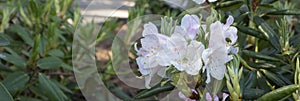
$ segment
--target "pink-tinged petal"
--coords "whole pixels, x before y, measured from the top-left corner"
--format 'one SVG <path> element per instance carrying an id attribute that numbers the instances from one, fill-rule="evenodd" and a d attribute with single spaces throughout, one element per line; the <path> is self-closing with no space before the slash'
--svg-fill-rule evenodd
<path id="1" fill-rule="evenodd" d="M 223 96 L 222 101 L 225 101 L 226 99 L 229 95 L 230 94 L 223 93 Z"/>
<path id="2" fill-rule="evenodd" d="M 206 1 L 204 0 L 192 0 L 196 3 L 198 4 L 202 4 Z"/>
<path id="3" fill-rule="evenodd" d="M 230 25 L 232 25 L 234 21 L 234 19 L 230 14 L 229 17 L 228 16 L 225 26 L 224 24 L 224 29 L 226 29 L 230 27 Z"/>
<path id="4" fill-rule="evenodd" d="M 143 37 L 144 36 L 151 34 L 158 34 L 158 29 L 157 28 L 153 23 L 149 22 L 149 23 L 144 25 L 144 29 L 142 33 Z"/>
<path id="5" fill-rule="evenodd" d="M 155 35 L 151 34 L 153 35 L 149 35 L 143 36 L 145 37 L 141 39 L 142 48 L 144 48 L 146 50 L 152 52 L 150 51 L 154 51 L 157 50 L 160 44 L 159 43 L 159 37 L 158 39 L 157 35 Z"/>
<path id="6" fill-rule="evenodd" d="M 212 101 L 212 99 L 211 95 L 207 92 L 206 95 L 206 100 L 208 101 Z"/>
<path id="7" fill-rule="evenodd" d="M 239 47 L 228 46 L 227 49 L 227 53 L 230 54 L 230 53 L 233 54 L 237 54 L 239 50 Z"/>
<path id="8" fill-rule="evenodd" d="M 180 98 L 185 100 L 186 99 L 188 98 L 181 92 L 179 92 L 178 95 Z"/>
<path id="9" fill-rule="evenodd" d="M 185 28 L 186 31 L 189 36 L 190 39 L 195 39 L 197 32 L 199 32 L 200 22 L 199 17 L 195 15 L 187 15 L 189 14 L 185 15 L 182 19 L 181 23 L 181 27 Z"/>
<path id="10" fill-rule="evenodd" d="M 214 101 L 219 101 L 219 99 L 217 95 L 214 95 Z"/>

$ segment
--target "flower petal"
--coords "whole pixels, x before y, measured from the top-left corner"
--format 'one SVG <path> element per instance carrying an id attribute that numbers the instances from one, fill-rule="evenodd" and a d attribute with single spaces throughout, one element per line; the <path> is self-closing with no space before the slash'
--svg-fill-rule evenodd
<path id="1" fill-rule="evenodd" d="M 206 100 L 208 101 L 212 101 L 212 99 L 211 95 L 207 92 L 206 95 Z"/>
<path id="2" fill-rule="evenodd" d="M 224 73 L 225 75 L 226 68 L 225 64 L 212 64 L 211 68 L 210 66 L 211 76 L 218 80 L 222 80 L 224 77 Z"/>
<path id="3" fill-rule="evenodd" d="M 234 19 L 230 14 L 229 17 L 228 16 L 225 26 L 224 24 L 224 29 L 230 28 L 228 27 L 233 24 L 234 20 Z"/>
<path id="4" fill-rule="evenodd" d="M 152 88 L 150 87 L 150 83 L 152 78 L 152 75 L 149 75 L 145 76 L 145 87 L 148 89 Z"/>
<path id="5" fill-rule="evenodd" d="M 220 22 L 218 21 L 216 22 L 212 24 L 211 23 L 210 30 L 211 31 L 210 34 L 209 44 L 208 48 L 217 49 L 220 47 L 225 47 L 226 45 L 226 41 L 224 37 L 223 30 L 223 24 Z"/>
<path id="6" fill-rule="evenodd" d="M 224 34 L 225 38 L 229 38 L 231 42 L 231 44 L 229 45 L 231 45 L 235 44 L 238 38 L 237 33 L 237 28 L 233 27 L 229 27 L 225 32 Z"/>
<path id="7" fill-rule="evenodd" d="M 182 19 L 181 23 L 181 27 L 185 28 L 186 31 L 189 36 L 190 39 L 195 39 L 197 32 L 199 32 L 200 22 L 200 20 L 198 16 L 194 15 L 187 15 L 189 14 L 185 15 Z"/>
<path id="8" fill-rule="evenodd" d="M 142 33 L 143 37 L 144 36 L 151 34 L 158 34 L 158 29 L 157 28 L 153 23 L 149 22 L 149 23 L 144 25 L 144 29 Z"/>
<path id="9" fill-rule="evenodd" d="M 192 0 L 196 3 L 198 4 L 202 4 L 206 1 L 204 0 Z"/>
<path id="10" fill-rule="evenodd" d="M 219 99 L 217 95 L 214 95 L 214 101 L 219 101 Z"/>
<path id="11" fill-rule="evenodd" d="M 225 101 L 226 99 L 229 95 L 230 94 L 223 93 L 223 96 L 222 101 Z"/>
<path id="12" fill-rule="evenodd" d="M 214 2 L 218 0 L 216 0 L 207 0 L 210 2 Z"/>
<path id="13" fill-rule="evenodd" d="M 206 70 L 207 74 L 206 72 L 207 76 L 206 82 L 207 84 L 210 83 L 211 79 L 210 74 L 210 70 L 208 69 Z"/>

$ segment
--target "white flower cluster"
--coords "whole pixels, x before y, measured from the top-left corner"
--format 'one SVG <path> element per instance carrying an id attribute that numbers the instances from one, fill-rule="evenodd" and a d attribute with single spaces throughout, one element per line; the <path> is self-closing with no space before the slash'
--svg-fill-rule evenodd
<path id="1" fill-rule="evenodd" d="M 237 41 L 237 28 L 230 26 L 233 22 L 233 17 L 231 16 L 228 17 L 226 24 L 222 24 L 222 23 L 218 21 L 210 25 L 209 40 L 208 48 L 205 49 L 204 45 L 200 42 L 195 40 L 199 34 L 203 34 L 205 33 L 200 33 L 199 28 L 202 27 L 206 27 L 205 25 L 201 25 L 199 18 L 195 15 L 185 15 L 182 19 L 180 26 L 176 26 L 174 32 L 171 36 L 167 36 L 159 33 L 157 28 L 154 24 L 150 22 L 144 25 L 143 38 L 141 39 L 141 43 L 142 47 L 138 49 L 135 43 L 135 49 L 139 57 L 135 58 L 140 70 L 141 74 L 145 76 L 146 82 L 145 84 L 146 88 L 150 88 L 149 83 L 150 85 L 151 78 L 156 74 L 165 77 L 166 66 L 170 66 L 173 65 L 176 69 L 180 71 L 184 71 L 191 75 L 195 75 L 199 74 L 200 69 L 204 66 L 203 71 L 207 70 L 207 78 L 206 82 L 209 83 L 210 81 L 210 75 L 215 78 L 219 80 L 223 79 L 226 68 L 225 64 L 233 58 L 229 53 L 237 53 L 238 49 L 231 46 Z M 226 38 L 230 39 L 230 43 L 226 41 Z"/>

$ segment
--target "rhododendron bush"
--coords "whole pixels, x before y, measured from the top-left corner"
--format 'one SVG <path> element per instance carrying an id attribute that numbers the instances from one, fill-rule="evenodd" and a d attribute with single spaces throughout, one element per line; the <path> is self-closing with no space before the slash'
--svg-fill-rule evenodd
<path id="1" fill-rule="evenodd" d="M 146 99 L 157 95 L 162 92 L 171 91 L 167 97 L 173 97 L 177 100 L 190 101 L 207 101 L 232 100 L 236 101 L 241 100 L 299 100 L 299 58 L 299 44 L 298 23 L 299 13 L 292 1 L 248 0 L 241 1 L 213 0 L 190 0 L 189 3 L 194 3 L 193 7 L 178 12 L 160 13 L 167 15 L 162 16 L 160 20 L 139 22 L 142 30 L 136 34 L 141 34 L 141 38 L 131 44 L 136 57 L 131 60 L 136 63 L 140 78 L 144 80 L 144 88 L 133 99 Z M 181 5 L 172 5 L 172 1 L 168 1 L 167 4 L 174 8 L 180 8 Z M 142 14 L 147 14 L 150 12 L 142 12 Z M 186 9 L 189 5 L 183 5 Z M 161 99 L 166 100 L 162 97 Z"/>

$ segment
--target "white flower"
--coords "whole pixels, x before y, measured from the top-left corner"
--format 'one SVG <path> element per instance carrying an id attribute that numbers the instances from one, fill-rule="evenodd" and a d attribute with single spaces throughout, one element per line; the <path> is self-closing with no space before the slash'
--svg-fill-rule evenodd
<path id="1" fill-rule="evenodd" d="M 176 26 L 174 32 L 171 36 L 168 46 L 167 54 L 165 53 L 169 59 L 164 59 L 169 61 L 174 67 L 180 71 L 184 71 L 191 75 L 197 75 L 200 70 L 201 69 L 203 64 L 202 65 L 201 55 L 204 49 L 204 45 L 202 43 L 195 40 L 196 36 L 199 30 L 200 24 L 199 18 L 195 15 L 186 15 L 182 18 L 181 25 L 182 26 Z"/>
<path id="2" fill-rule="evenodd" d="M 177 51 L 175 47 L 175 54 L 170 56 L 171 58 L 172 56 L 172 60 L 171 62 L 175 67 L 176 68 L 180 71 L 184 71 L 191 75 L 197 75 L 202 67 L 202 64 L 201 55 L 204 49 L 204 45 L 200 42 L 193 40 L 189 45 L 182 49 L 178 50 Z"/>
<path id="3" fill-rule="evenodd" d="M 203 4 L 206 0 L 192 0 L 196 3 L 199 4 Z M 216 0 L 208 0 L 208 2 L 214 2 L 218 0 Z"/>
<path id="4" fill-rule="evenodd" d="M 232 45 L 236 42 L 237 38 L 237 29 L 234 27 L 229 26 L 232 24 L 234 19 L 233 18 L 232 16 L 229 16 L 225 25 L 218 21 L 210 25 L 210 36 L 208 48 L 203 51 L 202 58 L 203 60 L 205 65 L 203 70 L 206 70 L 207 72 L 207 78 L 206 83 L 209 83 L 210 81 L 210 75 L 216 79 L 219 80 L 223 79 L 226 68 L 225 64 L 233 58 L 231 55 L 227 55 L 231 52 L 237 53 L 237 48 L 233 48 Z M 232 41 L 229 43 L 226 42 L 226 38 L 228 38 Z"/>
<path id="5" fill-rule="evenodd" d="M 168 60 L 166 60 L 165 50 L 164 49 L 169 46 L 167 46 L 169 42 L 169 37 L 166 36 L 159 33 L 156 27 L 153 23 L 150 22 L 150 23 L 144 25 L 143 38 L 141 40 L 142 47 L 139 49 L 137 49 L 137 45 L 135 43 L 135 49 L 137 52 L 137 53 L 139 56 L 136 60 L 137 63 L 141 74 L 145 76 L 146 83 L 145 84 L 146 88 L 150 88 L 150 86 L 149 86 L 152 76 L 158 72 L 160 76 L 164 77 L 165 67 L 161 67 L 164 66 L 170 65 L 170 64 Z"/>
<path id="6" fill-rule="evenodd" d="M 183 29 L 179 29 L 178 27 L 175 29 L 180 30 L 182 30 L 182 33 L 181 34 L 187 35 L 184 37 L 192 40 L 196 38 L 196 35 L 199 31 L 200 24 L 200 20 L 199 17 L 195 15 L 190 15 L 188 14 L 184 16 L 181 21 L 181 26 L 179 26 Z M 186 37 L 187 36 L 189 37 Z"/>

